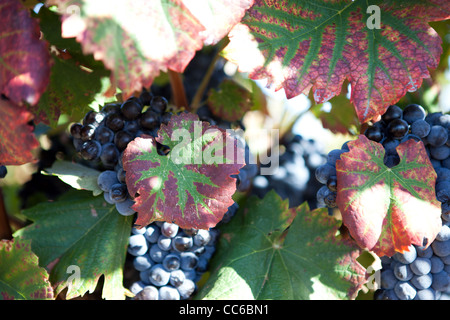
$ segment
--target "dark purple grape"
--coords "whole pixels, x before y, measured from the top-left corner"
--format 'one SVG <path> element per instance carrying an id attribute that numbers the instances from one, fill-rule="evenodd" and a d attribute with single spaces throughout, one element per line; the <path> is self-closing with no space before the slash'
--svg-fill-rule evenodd
<path id="1" fill-rule="evenodd" d="M 102 162 L 105 166 L 110 168 L 114 167 L 117 163 L 119 158 L 120 153 L 115 144 L 113 143 L 108 143 L 104 145 L 103 144 L 102 154 L 101 152 L 100 158 Z"/>
<path id="2" fill-rule="evenodd" d="M 80 135 L 82 140 L 85 141 L 93 139 L 95 135 L 96 128 L 94 125 L 90 124 L 83 126 L 80 131 Z"/>
<path id="3" fill-rule="evenodd" d="M 90 140 L 83 142 L 80 149 L 80 153 L 83 159 L 90 161 L 95 160 L 99 157 L 102 151 L 102 147 L 100 143 L 98 141 L 94 140 Z"/>
<path id="4" fill-rule="evenodd" d="M 101 114 L 102 113 L 106 116 L 108 116 L 115 113 L 119 113 L 120 111 L 120 107 L 121 105 L 117 103 L 106 104 L 101 110 Z"/>
<path id="5" fill-rule="evenodd" d="M 411 124 L 411 133 L 421 138 L 422 138 L 426 137 L 429 133 L 431 128 L 430 124 L 424 120 L 418 120 Z"/>
<path id="6" fill-rule="evenodd" d="M 150 106 L 151 101 L 153 97 L 153 96 L 149 91 L 145 90 L 143 90 L 140 95 L 139 98 L 140 101 L 143 106 Z"/>
<path id="7" fill-rule="evenodd" d="M 421 106 L 417 104 L 409 104 L 411 105 L 407 105 L 403 111 L 403 120 L 404 120 L 410 124 L 418 120 L 424 120 L 426 116 L 426 114 L 425 109 Z"/>
<path id="8" fill-rule="evenodd" d="M 396 105 L 390 105 L 386 111 L 381 117 L 384 122 L 388 124 L 388 123 L 392 121 L 392 120 L 399 119 L 402 117 L 402 113 L 403 113 L 402 109 Z"/>
<path id="9" fill-rule="evenodd" d="M 365 136 L 369 139 L 376 142 L 380 142 L 383 139 L 384 135 L 381 129 L 377 126 L 372 126 L 368 128 L 367 128 L 365 132 L 364 133 Z"/>
<path id="10" fill-rule="evenodd" d="M 106 118 L 106 122 L 105 125 L 113 131 L 116 132 L 123 129 L 125 124 L 125 122 L 122 115 L 118 113 L 113 113 Z"/>
<path id="11" fill-rule="evenodd" d="M 392 119 L 394 120 L 390 121 L 387 127 L 387 131 L 390 136 L 391 137 L 395 139 L 400 139 L 402 138 L 408 133 L 409 127 L 408 123 L 405 120 L 401 119 Z"/>
<path id="12" fill-rule="evenodd" d="M 0 168 L 0 177 L 1 179 L 5 178 L 5 177 L 7 174 L 7 169 L 5 165 L 1 165 Z"/>
<path id="13" fill-rule="evenodd" d="M 117 177 L 118 181 L 122 183 L 126 183 L 126 172 L 123 168 L 119 168 L 117 171 Z"/>
<path id="14" fill-rule="evenodd" d="M 168 124 L 169 120 L 170 121 L 172 114 L 171 112 L 166 112 L 161 115 L 161 124 L 169 125 Z"/>
<path id="15" fill-rule="evenodd" d="M 131 121 L 127 121 L 125 126 L 124 129 L 125 130 L 129 132 L 136 133 L 140 130 L 140 125 L 139 120 L 135 120 Z"/>
<path id="16" fill-rule="evenodd" d="M 160 96 L 154 96 L 151 101 L 150 105 L 152 110 L 157 113 L 162 114 L 166 111 L 168 103 L 168 102 L 164 97 Z"/>
<path id="17" fill-rule="evenodd" d="M 332 176 L 327 180 L 326 185 L 328 188 L 330 190 L 334 192 L 338 191 L 337 190 L 337 178 L 336 176 Z"/>
<path id="18" fill-rule="evenodd" d="M 128 195 L 128 193 L 127 188 L 125 184 L 120 183 L 118 184 L 114 184 L 111 188 L 110 195 L 111 199 L 115 202 L 121 202 L 126 200 Z"/>
<path id="19" fill-rule="evenodd" d="M 124 117 L 128 120 L 133 120 L 137 119 L 140 115 L 142 111 L 142 105 L 141 105 L 139 100 L 135 99 L 130 99 L 123 103 L 121 107 L 121 111 Z"/>
<path id="20" fill-rule="evenodd" d="M 118 132 L 117 132 L 114 137 L 114 142 L 119 150 L 119 151 L 123 151 L 127 146 L 129 142 L 131 142 L 134 138 L 134 137 L 130 132 L 123 130 Z"/>
<path id="21" fill-rule="evenodd" d="M 193 238 L 191 237 L 176 236 L 173 240 L 172 243 L 173 249 L 179 252 L 184 252 L 190 249 L 193 245 Z"/>
<path id="22" fill-rule="evenodd" d="M 448 138 L 448 134 L 447 130 L 443 127 L 439 125 L 433 125 L 431 128 L 429 133 L 427 137 L 427 140 L 429 144 L 435 147 L 443 146 L 447 142 Z"/>
<path id="23" fill-rule="evenodd" d="M 96 112 L 92 110 L 90 110 L 85 116 L 82 123 L 84 124 L 82 125 L 87 125 L 91 124 L 95 126 L 97 126 L 102 122 L 104 118 L 104 114 Z"/>
<path id="24" fill-rule="evenodd" d="M 77 139 L 81 139 L 81 130 L 83 126 L 81 123 L 74 123 L 70 128 L 70 134 L 71 134 L 73 138 Z"/>
<path id="25" fill-rule="evenodd" d="M 96 129 L 96 133 L 95 138 L 97 140 L 102 144 L 104 144 L 112 142 L 114 138 L 114 132 L 110 129 L 107 127 L 102 125 Z"/>
<path id="26" fill-rule="evenodd" d="M 151 110 L 148 110 L 142 114 L 140 120 L 140 125 L 145 129 L 149 129 L 151 130 L 159 127 L 160 124 L 159 115 L 155 112 Z"/>

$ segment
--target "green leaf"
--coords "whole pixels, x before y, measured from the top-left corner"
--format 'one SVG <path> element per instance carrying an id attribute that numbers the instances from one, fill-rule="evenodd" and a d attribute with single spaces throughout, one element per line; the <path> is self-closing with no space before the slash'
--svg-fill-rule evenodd
<path id="1" fill-rule="evenodd" d="M 354 244 L 336 235 L 340 222 L 328 215 L 325 208 L 310 212 L 306 203 L 289 210 L 288 201 L 284 201 L 272 190 L 261 200 L 255 197 L 250 198 L 243 208 L 239 210 L 233 220 L 221 230 L 221 237 L 216 254 L 212 261 L 211 276 L 199 293 L 198 298 L 205 299 L 235 299 L 239 300 L 254 299 L 339 299 L 354 298 L 366 279 L 365 270 L 356 260 L 361 252 Z"/>
<path id="2" fill-rule="evenodd" d="M 38 266 L 38 258 L 31 250 L 30 241 L 19 239 L 9 240 L 0 240 L 0 300 L 10 300 L 14 299 L 23 300 L 42 300 L 53 299 L 53 290 L 48 279 L 48 274 L 46 270 Z"/>
<path id="3" fill-rule="evenodd" d="M 345 80 L 349 80 L 351 87 L 351 101 L 354 105 L 360 122 L 363 123 L 382 115 L 390 104 L 394 104 L 409 91 L 414 91 L 421 86 L 423 79 L 431 77 L 427 68 L 436 68 L 442 53 L 441 40 L 435 31 L 429 26 L 428 22 L 449 19 L 450 3 L 446 0 L 432 0 L 428 1 L 416 0 L 338 0 L 334 1 L 316 0 L 294 0 L 280 1 L 256 0 L 242 21 L 229 33 L 230 43 L 225 49 L 226 58 L 238 64 L 240 71 L 249 73 L 250 79 L 268 79 L 268 83 L 276 90 L 284 89 L 288 98 L 312 92 L 316 103 L 322 103 L 339 94 Z"/>
<path id="4" fill-rule="evenodd" d="M 360 135 L 358 139 L 348 143 L 350 151 L 342 154 L 340 159 L 336 163 L 338 186 L 336 202 L 341 212 L 343 221 L 352 236 L 361 248 L 371 250 L 380 256 L 386 255 L 391 256 L 397 252 L 404 252 L 412 244 L 420 246 L 429 246 L 434 239 L 442 226 L 441 215 L 441 204 L 436 198 L 435 189 L 436 173 L 429 159 L 422 141 L 417 142 L 412 139 L 400 144 L 396 149 L 400 158 L 399 164 L 391 168 L 387 167 L 384 163 L 385 150 L 381 144 L 368 139 L 364 135 Z"/>
<path id="5" fill-rule="evenodd" d="M 133 216 L 125 217 L 119 214 L 114 207 L 106 203 L 102 197 L 94 197 L 87 192 L 74 191 L 68 193 L 58 201 L 40 204 L 23 212 L 25 216 L 32 220 L 33 224 L 17 231 L 14 235 L 32 240 L 32 249 L 39 257 L 39 264 L 50 269 L 50 281 L 56 285 L 55 294 L 59 294 L 64 288 L 69 287 L 65 298 L 69 299 L 84 295 L 88 290 L 91 294 L 95 289 L 101 274 L 105 277 L 102 295 L 103 299 L 124 299 L 125 290 L 123 286 L 123 269 Z"/>
<path id="6" fill-rule="evenodd" d="M 42 96 L 37 105 L 29 108 L 36 116 L 35 122 L 42 122 L 54 126 L 58 121 L 60 114 L 66 114 L 75 118 L 81 119 L 88 110 L 90 104 L 95 98 L 96 94 L 100 93 L 102 89 L 102 78 L 109 76 L 109 71 L 107 71 L 101 62 L 94 60 L 93 55 L 84 55 L 80 45 L 74 38 L 61 38 L 61 23 L 57 14 L 43 6 L 39 11 L 38 17 L 40 21 L 40 25 L 45 39 L 53 46 L 52 55 L 54 63 L 52 67 L 49 86 Z"/>
<path id="7" fill-rule="evenodd" d="M 209 91 L 207 103 L 212 113 L 219 118 L 224 120 L 233 121 L 240 120 L 247 111 L 251 110 L 254 104 L 252 100 L 253 97 L 251 92 L 234 81 L 230 79 L 224 79 L 217 90 L 213 88 Z"/>
<path id="8" fill-rule="evenodd" d="M 97 181 L 98 176 L 100 173 L 99 171 L 85 166 L 78 163 L 71 162 L 67 161 L 58 160 L 53 163 L 52 168 L 48 168 L 41 173 L 59 177 L 62 181 L 68 184 L 74 188 L 80 190 L 88 190 L 92 191 L 94 196 L 98 196 L 104 192 L 99 188 Z"/>

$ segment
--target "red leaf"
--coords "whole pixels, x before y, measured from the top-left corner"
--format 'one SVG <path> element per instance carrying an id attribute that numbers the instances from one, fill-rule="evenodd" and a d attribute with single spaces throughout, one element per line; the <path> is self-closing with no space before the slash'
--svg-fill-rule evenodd
<path id="1" fill-rule="evenodd" d="M 284 89 L 288 99 L 303 93 L 307 95 L 312 90 L 316 103 L 322 103 L 339 94 L 346 78 L 351 84 L 351 101 L 355 106 L 360 122 L 366 122 L 384 113 L 388 106 L 395 103 L 409 91 L 415 91 L 422 83 L 422 79 L 429 77 L 428 68 L 436 68 L 442 51 L 440 37 L 427 23 L 431 21 L 444 20 L 450 18 L 450 2 L 446 0 L 420 1 L 367 1 L 363 0 L 317 1 L 305 2 L 257 0 L 246 16 L 230 33 L 230 45 L 225 49 L 227 58 L 239 65 L 241 71 L 248 72 L 251 79 L 268 79 L 268 84 L 273 86 L 275 90 Z M 369 4 L 379 8 L 380 28 L 369 26 L 369 21 L 377 17 L 369 10 Z"/>
<path id="2" fill-rule="evenodd" d="M 374 251 L 379 256 L 386 255 L 391 256 L 396 252 L 403 252 L 412 244 L 421 246 L 430 244 L 435 238 L 441 227 L 441 214 L 440 203 L 436 200 L 435 189 L 436 174 L 427 155 L 423 142 L 416 142 L 412 139 L 400 144 L 397 148 L 401 163 L 391 168 L 386 167 L 383 162 L 385 152 L 382 145 L 368 139 L 364 135 L 360 135 L 358 139 L 348 143 L 350 151 L 342 154 L 341 159 L 336 162 L 338 185 L 337 204 L 342 214 L 343 222 L 348 228 L 351 235 L 360 246 Z"/>
<path id="3" fill-rule="evenodd" d="M 242 148 L 238 148 L 235 140 L 224 130 L 205 122 L 199 121 L 198 116 L 190 113 L 183 113 L 179 115 L 174 115 L 168 125 L 162 125 L 160 129 L 156 140 L 163 145 L 168 146 L 171 150 L 167 156 L 162 156 L 158 154 L 155 140 L 151 137 L 137 138 L 129 143 L 123 155 L 123 167 L 126 172 L 126 182 L 130 195 L 135 196 L 135 204 L 133 208 L 138 214 L 136 224 L 140 226 L 148 225 L 153 221 L 163 220 L 176 223 L 182 228 L 207 229 L 214 226 L 220 221 L 230 205 L 234 202 L 231 197 L 236 189 L 236 179 L 229 176 L 238 173 L 244 163 Z M 208 162 L 209 156 L 213 157 L 212 162 Z M 178 143 L 180 136 L 182 141 Z"/>
<path id="4" fill-rule="evenodd" d="M 110 0 L 106 1 L 92 0 L 79 1 L 65 0 L 51 0 L 49 3 L 58 5 L 62 16 L 62 31 L 63 37 L 76 37 L 77 41 L 81 43 L 85 53 L 92 53 L 96 59 L 102 60 L 107 68 L 113 71 L 111 77 L 112 83 L 122 89 L 124 96 L 128 97 L 135 91 L 141 91 L 142 87 L 149 87 L 162 70 L 167 73 L 168 69 L 177 72 L 182 73 L 197 51 L 203 47 L 204 42 L 214 43 L 220 40 L 243 15 L 246 9 L 251 6 L 253 0 L 228 0 L 224 1 L 214 0 L 151 0 Z"/>
<path id="5" fill-rule="evenodd" d="M 29 121 L 33 118 L 32 114 L 23 108 L 12 104 L 8 101 L 0 99 L 0 165 L 19 165 L 34 161 L 34 157 L 32 153 L 33 149 L 37 148 L 39 144 L 33 132 L 33 126 L 29 125 Z"/>
<path id="6" fill-rule="evenodd" d="M 13 102 L 20 105 L 24 100 L 32 105 L 36 104 L 49 83 L 51 59 L 46 43 L 39 40 L 40 33 L 38 24 L 35 19 L 31 18 L 30 13 L 22 4 L 20 0 L 4 0 L 0 5 L 0 18 L 2 22 L 2 27 L 0 31 L 0 92 L 7 96 Z"/>

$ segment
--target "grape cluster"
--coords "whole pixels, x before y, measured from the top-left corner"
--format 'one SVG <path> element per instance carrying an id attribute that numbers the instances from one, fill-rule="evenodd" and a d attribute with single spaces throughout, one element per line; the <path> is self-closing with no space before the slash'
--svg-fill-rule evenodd
<path id="1" fill-rule="evenodd" d="M 397 253 L 390 257 L 385 256 L 381 257 L 382 265 L 380 277 L 380 288 L 375 292 L 374 297 L 377 300 L 450 300 L 450 220 L 448 216 L 442 215 L 443 219 L 442 227 L 436 238 L 431 245 L 426 248 L 412 245 L 409 250 L 402 253 Z"/>
<path id="2" fill-rule="evenodd" d="M 395 148 L 401 143 L 410 139 L 423 142 L 432 165 L 437 174 L 435 189 L 437 200 L 441 202 L 442 216 L 442 228 L 435 240 L 427 248 L 415 246 L 410 246 L 409 251 L 402 253 L 397 253 L 392 257 L 381 257 L 382 262 L 381 279 L 381 289 L 376 291 L 375 299 L 415 300 L 425 300 L 450 299 L 450 294 L 450 168 L 450 115 L 438 112 L 427 114 L 423 107 L 417 104 L 409 104 L 402 110 L 398 105 L 391 105 L 378 121 L 369 126 L 364 133 L 367 138 L 382 144 L 385 150 L 384 164 L 390 168 L 398 164 L 401 160 Z M 322 185 L 317 194 L 317 199 L 321 206 L 336 207 L 337 184 L 336 171 L 336 162 L 340 157 L 342 153 L 349 151 L 346 141 L 341 148 L 333 150 L 328 154 L 326 163 L 319 167 L 315 173 L 316 178 Z"/>
<path id="3" fill-rule="evenodd" d="M 133 257 L 133 266 L 139 273 L 139 280 L 130 285 L 130 291 L 135 294 L 134 300 L 182 300 L 189 299 L 197 290 L 196 284 L 208 267 L 210 259 L 214 252 L 218 233 L 217 229 L 213 228 L 209 230 L 198 229 L 182 229 L 176 224 L 165 222 L 154 222 L 146 227 L 139 229 L 133 228 L 129 241 L 128 253 Z"/>
<path id="4" fill-rule="evenodd" d="M 71 125 L 70 130 L 75 148 L 83 160 L 100 169 L 101 173 L 98 177 L 98 185 L 104 192 L 104 197 L 107 202 L 115 205 L 119 213 L 126 216 L 134 213 L 131 207 L 134 203 L 128 192 L 125 180 L 125 173 L 122 163 L 122 154 L 129 142 L 142 135 L 157 136 L 157 132 L 163 122 L 167 125 L 172 113 L 167 111 L 168 103 L 164 97 L 154 96 L 145 89 L 138 98 L 132 97 L 122 103 L 113 103 L 107 104 L 98 112 L 92 110 L 87 113 L 81 123 L 75 123 Z M 157 142 L 157 150 L 160 155 L 165 155 L 168 151 L 166 147 Z"/>
<path id="5" fill-rule="evenodd" d="M 280 154 L 278 168 L 274 170 L 272 175 L 257 175 L 253 180 L 253 184 L 252 193 L 262 198 L 269 191 L 274 189 L 282 199 L 289 199 L 289 206 L 294 207 L 299 205 L 305 201 L 307 201 L 311 209 L 317 208 L 317 203 L 315 197 L 316 193 L 320 186 L 314 177 L 314 173 L 318 167 L 322 165 L 325 161 L 325 156 L 319 144 L 312 139 L 304 139 L 301 135 L 297 134 L 288 136 L 286 140 L 281 142 L 280 147 Z M 261 164 L 262 168 L 271 166 L 273 164 Z"/>
<path id="6" fill-rule="evenodd" d="M 391 105 L 381 117 L 381 120 L 376 122 L 365 130 L 364 134 L 368 139 L 381 143 L 385 149 L 384 164 L 390 168 L 398 164 L 400 160 L 396 147 L 401 143 L 410 139 L 423 142 L 432 165 L 437 174 L 436 189 L 437 198 L 442 204 L 443 208 L 449 206 L 450 196 L 450 141 L 449 137 L 450 127 L 450 114 L 443 114 L 439 112 L 427 114 L 422 106 L 415 104 L 411 104 L 402 109 L 396 105 Z M 321 206 L 336 207 L 337 184 L 336 171 L 336 162 L 340 157 L 342 153 L 349 151 L 346 141 L 340 149 L 335 149 L 329 152 L 326 163 L 316 169 L 315 175 L 317 180 L 323 185 L 317 193 L 317 199 Z"/>

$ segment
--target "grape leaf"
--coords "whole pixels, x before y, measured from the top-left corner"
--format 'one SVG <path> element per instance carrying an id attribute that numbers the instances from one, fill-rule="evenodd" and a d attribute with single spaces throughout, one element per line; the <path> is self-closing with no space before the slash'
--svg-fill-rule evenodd
<path id="1" fill-rule="evenodd" d="M 450 3 L 446 0 L 418 1 L 351 0 L 329 1 L 288 0 L 280 1 L 256 0 L 240 24 L 234 27 L 229 34 L 230 42 L 225 51 L 225 57 L 239 65 L 240 71 L 248 72 L 251 79 L 268 78 L 268 84 L 274 86 L 275 90 L 284 89 L 288 99 L 312 91 L 316 103 L 322 103 L 339 94 L 346 78 L 351 83 L 351 101 L 354 105 L 360 122 L 364 123 L 384 113 L 388 106 L 395 103 L 409 91 L 415 91 L 422 83 L 422 79 L 430 77 L 428 68 L 436 68 L 442 52 L 441 39 L 433 29 L 429 27 L 428 22 L 448 19 L 450 15 Z M 380 22 L 379 29 L 375 22 Z"/>
<path id="2" fill-rule="evenodd" d="M 76 37 L 81 44 L 85 53 L 92 53 L 96 59 L 103 61 L 106 67 L 112 71 L 111 82 L 121 89 L 124 95 L 128 97 L 135 91 L 141 91 L 142 87 L 150 87 L 153 80 L 161 71 L 166 72 L 170 70 L 182 73 L 197 51 L 201 49 L 204 43 L 213 44 L 226 35 L 233 25 L 239 21 L 244 14 L 245 10 L 251 6 L 253 0 L 228 0 L 224 1 L 214 0 L 159 0 L 155 1 L 137 0 L 110 0 L 106 1 L 92 0 L 77 1 L 67 0 L 53 0 L 48 3 L 57 5 L 62 15 L 62 31 L 63 37 Z"/>
<path id="3" fill-rule="evenodd" d="M 54 202 L 43 203 L 23 211 L 24 215 L 34 222 L 32 224 L 15 232 L 14 236 L 32 240 L 32 249 L 39 257 L 39 264 L 50 269 L 50 282 L 56 286 L 55 292 L 57 296 L 65 287 L 69 288 L 65 297 L 69 299 L 84 295 L 88 290 L 91 294 L 95 289 L 101 274 L 105 277 L 102 294 L 103 299 L 124 299 L 123 276 L 123 270 L 128 242 L 131 229 L 132 217 L 125 217 L 119 214 L 114 207 L 106 203 L 102 197 L 94 197 L 89 192 L 81 191 L 73 191 Z M 79 278 L 76 277 L 78 269 Z"/>
<path id="4" fill-rule="evenodd" d="M 0 31 L 0 92 L 9 98 L 14 103 L 20 105 L 25 101 L 32 105 L 36 104 L 49 83 L 51 59 L 48 50 L 47 44 L 39 39 L 40 34 L 38 23 L 30 16 L 30 12 L 25 8 L 19 0 L 4 0 L 0 5 L 0 18 L 2 22 L 2 27 Z"/>
<path id="5" fill-rule="evenodd" d="M 88 190 L 92 191 L 94 196 L 100 195 L 104 192 L 99 188 L 97 180 L 100 173 L 100 171 L 85 166 L 80 164 L 67 161 L 62 161 L 57 160 L 53 164 L 51 168 L 47 168 L 41 173 L 45 174 L 57 176 L 61 180 L 76 189 L 81 190 Z"/>
<path id="6" fill-rule="evenodd" d="M 167 125 L 162 124 L 156 140 L 149 136 L 145 138 L 137 138 L 129 143 L 123 154 L 123 167 L 126 172 L 126 182 L 130 196 L 136 196 L 133 208 L 138 214 L 136 224 L 143 227 L 154 221 L 162 220 L 176 223 L 182 228 L 188 228 L 207 229 L 216 225 L 221 219 L 233 202 L 232 197 L 236 189 L 236 179 L 229 176 L 238 173 L 240 168 L 244 165 L 244 148 L 238 147 L 237 142 L 228 132 L 215 126 L 209 126 L 208 122 L 199 121 L 198 115 L 183 113 L 173 116 Z M 158 155 L 156 141 L 172 149 L 167 156 Z"/>
<path id="7" fill-rule="evenodd" d="M 35 161 L 32 151 L 40 145 L 33 132 L 33 126 L 29 125 L 29 123 L 33 118 L 32 114 L 23 107 L 12 104 L 11 102 L 0 98 L 0 164 L 5 165 L 19 165 L 30 162 Z"/>
<path id="8" fill-rule="evenodd" d="M 212 113 L 219 118 L 230 121 L 240 120 L 247 111 L 251 110 L 253 104 L 252 99 L 252 93 L 231 79 L 226 79 L 220 83 L 219 87 L 217 90 L 213 88 L 209 91 L 207 103 Z"/>
<path id="9" fill-rule="evenodd" d="M 341 155 L 341 159 L 336 162 L 337 177 L 338 181 L 337 204 L 342 214 L 343 222 L 348 228 L 350 233 L 358 244 L 362 247 L 373 251 L 380 256 L 386 255 L 391 256 L 396 252 L 403 252 L 411 244 L 428 246 L 434 239 L 441 228 L 440 210 L 440 203 L 436 200 L 435 189 L 436 174 L 430 162 L 422 142 L 417 142 L 412 139 L 402 143 L 397 148 L 401 163 L 391 168 L 384 165 L 383 160 L 385 152 L 383 146 L 360 135 L 358 139 L 348 143 L 350 151 Z"/>
<path id="10" fill-rule="evenodd" d="M 0 240 L 0 300 L 11 300 L 15 299 L 22 300 L 48 300 L 53 299 L 53 290 L 48 279 L 48 274 L 46 270 L 38 266 L 38 258 L 31 250 L 30 241 L 19 239 L 11 240 Z"/>
<path id="11" fill-rule="evenodd" d="M 328 215 L 325 208 L 310 211 L 306 202 L 295 208 L 289 209 L 288 200 L 282 200 L 272 189 L 262 200 L 252 196 L 236 214 L 232 221 L 221 229 L 221 238 L 210 268 L 211 275 L 197 296 L 200 299 L 234 299 L 238 300 L 263 299 L 285 300 L 290 299 L 304 300 L 309 299 L 342 299 L 355 298 L 359 289 L 366 281 L 365 269 L 356 260 L 361 252 L 354 242 L 336 235 L 340 222 Z"/>
<path id="12" fill-rule="evenodd" d="M 98 93 L 102 91 L 102 85 L 101 81 L 103 77 L 108 77 L 109 73 L 104 67 L 102 63 L 95 60 L 92 55 L 83 55 L 80 44 L 73 38 L 62 38 L 60 33 L 61 27 L 61 23 L 58 15 L 47 8 L 44 5 L 36 16 L 39 20 L 44 39 L 48 41 L 52 47 L 52 56 L 54 63 L 51 69 L 50 83 L 36 106 L 27 108 L 35 114 L 35 123 L 41 122 L 55 127 L 61 113 L 66 114 L 76 119 L 81 119 L 88 110 L 90 104 Z"/>

